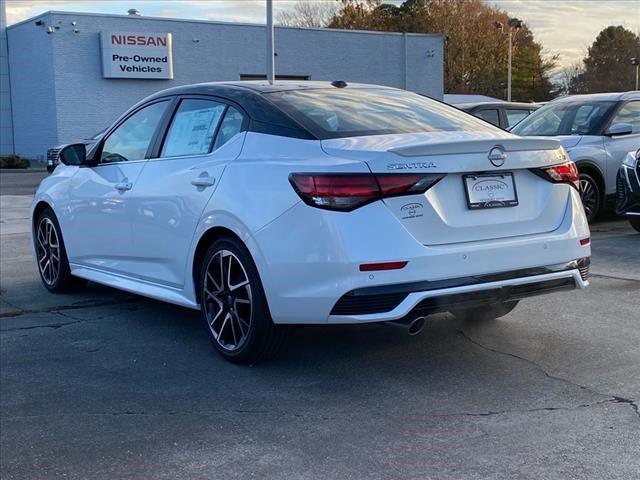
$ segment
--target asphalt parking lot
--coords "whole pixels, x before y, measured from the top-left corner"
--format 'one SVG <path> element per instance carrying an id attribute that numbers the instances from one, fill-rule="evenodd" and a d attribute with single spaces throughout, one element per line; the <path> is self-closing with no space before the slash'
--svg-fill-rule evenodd
<path id="1" fill-rule="evenodd" d="M 30 252 L 28 209 L 34 184 L 42 173 L 0 172 L 0 292 L 0 477 L 4 479 L 95 478 L 161 479 L 165 478 L 416 479 L 631 479 L 640 476 L 640 236 L 623 221 L 610 219 L 594 225 L 591 287 L 587 290 L 551 295 L 522 302 L 513 313 L 495 322 L 466 325 L 445 314 L 432 316 L 420 337 L 408 337 L 399 330 L 383 326 L 297 328 L 291 334 L 280 360 L 246 368 L 225 363 L 210 347 L 197 313 L 90 284 L 85 290 L 68 295 L 52 296 L 41 285 Z"/>

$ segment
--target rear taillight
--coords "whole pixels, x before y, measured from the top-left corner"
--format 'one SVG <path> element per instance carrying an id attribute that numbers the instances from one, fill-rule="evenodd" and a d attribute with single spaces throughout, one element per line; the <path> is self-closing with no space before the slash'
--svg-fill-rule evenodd
<path id="1" fill-rule="evenodd" d="M 573 185 L 577 190 L 579 187 L 579 175 L 575 163 L 571 162 L 567 162 L 562 164 L 544 168 L 536 169 L 533 171 L 546 179 L 554 183 L 567 183 Z"/>
<path id="2" fill-rule="evenodd" d="M 423 193 L 445 176 L 441 174 L 391 174 L 353 173 L 331 174 L 309 173 L 294 173 L 289 176 L 290 182 L 297 193 L 306 204 L 319 208 L 341 211 L 350 211 L 382 198 Z"/>

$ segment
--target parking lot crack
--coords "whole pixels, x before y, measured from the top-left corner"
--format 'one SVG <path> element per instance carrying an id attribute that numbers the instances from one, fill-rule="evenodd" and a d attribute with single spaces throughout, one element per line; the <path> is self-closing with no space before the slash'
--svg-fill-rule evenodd
<path id="1" fill-rule="evenodd" d="M 224 409 L 217 410 L 204 410 L 166 411 L 150 412 L 130 410 L 107 412 L 73 412 L 53 414 L 49 414 L 45 416 L 97 416 L 120 417 L 130 416 L 147 417 L 205 415 L 241 415 L 264 416 L 293 417 L 299 419 L 336 420 L 336 415 L 322 415 L 294 413 L 284 411 L 270 410 Z M 410 413 L 401 416 L 408 418 L 442 418 L 465 417 L 488 417 L 515 414 L 525 414 L 543 412 L 572 411 L 580 409 L 590 408 L 609 403 L 631 403 L 627 400 L 616 397 L 568 407 L 543 407 L 528 409 L 518 409 L 475 412 L 427 413 L 422 412 L 414 414 Z M 43 416 L 41 413 L 34 415 L 25 415 L 5 416 L 6 420 L 16 420 L 26 418 L 35 418 Z"/>
<path id="2" fill-rule="evenodd" d="M 3 299 L 3 301 L 17 310 L 15 311 L 0 313 L 0 318 L 13 318 L 28 314 L 49 313 L 58 313 L 64 315 L 64 312 L 83 309 L 122 304 L 135 302 L 137 299 L 133 297 L 121 299 L 113 300 L 97 301 L 87 302 L 80 304 L 62 305 L 29 309 L 23 309 Z"/>
<path id="3" fill-rule="evenodd" d="M 480 417 L 504 415 L 508 414 L 519 413 L 553 412 L 556 411 L 571 411 L 579 409 L 588 408 L 608 403 L 624 403 L 619 401 L 615 398 L 607 398 L 609 399 L 600 400 L 596 402 L 581 404 L 570 407 L 542 407 L 530 409 L 521 409 L 480 412 L 463 412 L 447 414 L 442 414 L 428 415 L 438 417 L 461 416 Z"/>
<path id="4" fill-rule="evenodd" d="M 527 358 L 508 352 L 506 352 L 489 347 L 475 340 L 461 329 L 456 329 L 459 334 L 463 336 L 466 340 L 480 348 L 497 354 L 514 358 L 527 363 L 533 366 L 540 371 L 547 377 L 553 380 L 563 382 L 596 395 L 608 398 L 606 400 L 595 403 L 622 403 L 630 405 L 636 416 L 640 419 L 640 410 L 636 402 L 630 399 L 610 394 L 603 393 L 584 385 L 572 381 L 562 377 L 555 376 L 546 371 L 542 366 Z M 587 404 L 584 406 L 594 405 L 596 404 Z"/>
<path id="5" fill-rule="evenodd" d="M 86 322 L 92 319 L 82 319 L 68 315 L 64 313 L 60 312 L 53 312 L 55 314 L 74 321 L 54 323 L 50 323 L 39 325 L 32 325 L 23 327 L 9 328 L 0 330 L 2 333 L 7 332 L 21 331 L 38 329 L 43 328 L 49 328 L 54 330 L 71 325 Z"/>
<path id="6" fill-rule="evenodd" d="M 637 417 L 640 418 L 640 410 L 638 404 L 634 401 L 630 399 L 624 398 L 625 397 L 614 396 L 612 401 L 616 403 L 628 404 L 634 412 Z"/>

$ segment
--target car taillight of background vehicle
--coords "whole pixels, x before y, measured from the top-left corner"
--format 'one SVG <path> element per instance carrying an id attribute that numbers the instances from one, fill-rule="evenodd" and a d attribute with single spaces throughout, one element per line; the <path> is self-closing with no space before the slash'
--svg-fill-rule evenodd
<path id="1" fill-rule="evenodd" d="M 389 197 L 418 194 L 423 193 L 443 178 L 445 174 L 394 174 L 350 173 L 336 174 L 294 173 L 289 176 L 290 182 L 297 193 L 306 204 L 315 207 L 329 210 L 342 211 L 351 211 L 374 201 Z"/>
<path id="2" fill-rule="evenodd" d="M 554 183 L 567 183 L 572 185 L 577 189 L 579 189 L 579 176 L 577 166 L 572 162 L 567 162 L 562 164 L 544 168 L 535 169 L 535 172 L 544 178 Z"/>

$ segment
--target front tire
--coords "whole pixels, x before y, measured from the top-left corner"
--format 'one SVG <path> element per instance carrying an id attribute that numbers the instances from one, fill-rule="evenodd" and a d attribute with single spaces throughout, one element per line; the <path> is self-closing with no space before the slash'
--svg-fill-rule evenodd
<path id="1" fill-rule="evenodd" d="M 40 214 L 35 224 L 33 240 L 35 249 L 38 269 L 42 283 L 51 293 L 64 293 L 87 282 L 72 276 L 60 227 L 55 214 L 50 208 L 46 208 Z"/>
<path id="2" fill-rule="evenodd" d="M 224 358 L 234 363 L 245 364 L 255 363 L 273 358 L 278 352 L 283 342 L 284 336 L 283 328 L 275 325 L 271 318 L 265 294 L 255 265 L 248 250 L 238 239 L 225 237 L 215 241 L 208 249 L 201 267 L 199 279 L 199 295 L 201 307 L 201 315 L 212 344 Z"/>
<path id="3" fill-rule="evenodd" d="M 587 219 L 590 224 L 597 216 L 601 208 L 601 194 L 599 185 L 595 178 L 589 174 L 584 172 L 579 172 L 579 189 L 580 195 Z"/>
<path id="4" fill-rule="evenodd" d="M 638 232 L 640 233 L 640 219 L 629 219 L 630 224 L 634 230 L 635 229 Z"/>
<path id="5" fill-rule="evenodd" d="M 516 308 L 519 302 L 519 300 L 485 305 L 481 307 L 455 310 L 450 312 L 457 318 L 464 321 L 473 322 L 483 322 L 497 319 L 506 315 Z"/>

